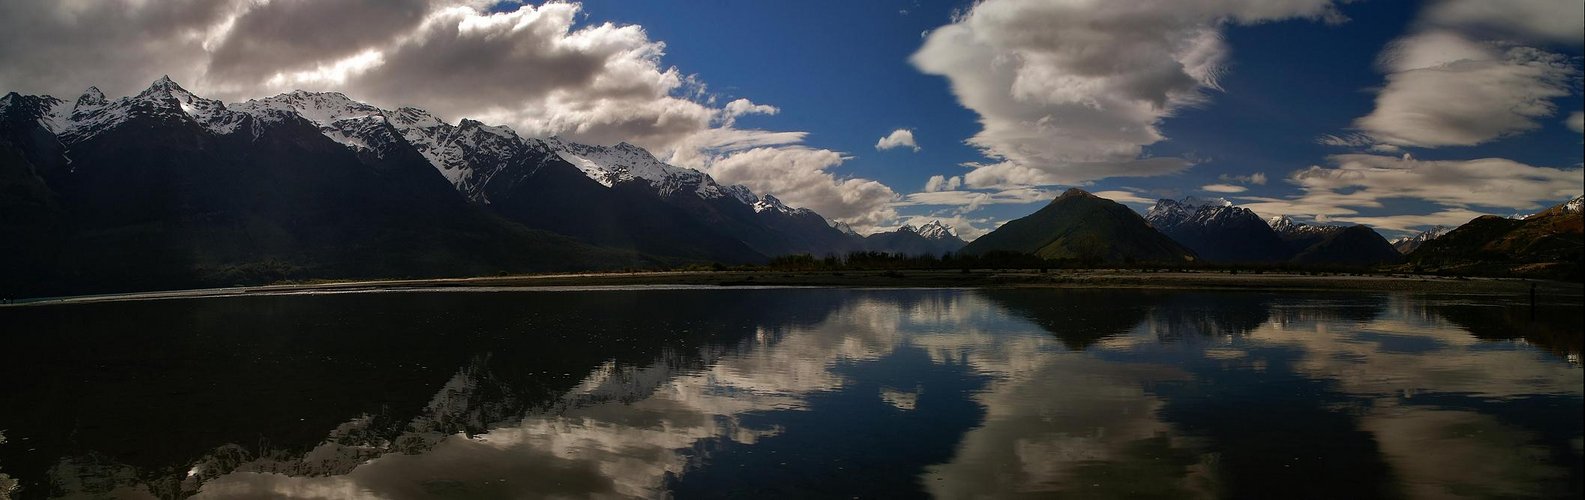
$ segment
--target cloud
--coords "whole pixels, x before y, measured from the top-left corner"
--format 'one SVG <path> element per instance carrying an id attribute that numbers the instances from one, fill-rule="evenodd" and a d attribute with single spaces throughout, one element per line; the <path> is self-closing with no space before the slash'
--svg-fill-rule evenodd
<path id="1" fill-rule="evenodd" d="M 266 79 L 278 73 L 310 69 L 321 63 L 338 61 L 356 55 L 366 47 L 387 43 L 422 23 L 431 6 L 427 0 L 274 0 L 246 10 L 230 21 L 230 26 L 211 54 L 208 73 L 211 78 L 229 81 L 242 81 Z"/>
<path id="2" fill-rule="evenodd" d="M 1249 24 L 1295 18 L 1340 20 L 1330 0 L 1184 2 L 1168 4 L 1122 2 L 984 0 L 956 18 L 953 23 L 931 31 L 910 61 L 922 72 L 946 77 L 960 103 L 979 114 L 982 130 L 966 141 L 994 161 L 980 164 L 964 180 L 972 186 L 1075 184 L 1108 177 L 1161 175 L 1186 169 L 1191 163 L 1181 159 L 1142 159 L 1143 147 L 1164 140 L 1157 124 L 1180 109 L 1205 102 L 1207 90 L 1215 90 L 1228 53 L 1220 32 L 1228 23 Z"/>
<path id="3" fill-rule="evenodd" d="M 736 118 L 743 116 L 752 114 L 775 115 L 779 113 L 780 109 L 774 106 L 753 103 L 753 102 L 746 98 L 739 98 L 728 103 L 720 112 L 720 120 L 724 126 L 729 127 L 735 124 Z"/>
<path id="4" fill-rule="evenodd" d="M 925 192 L 951 191 L 956 190 L 961 186 L 962 178 L 958 176 L 947 177 L 942 175 L 935 175 L 929 178 L 924 188 Z"/>
<path id="5" fill-rule="evenodd" d="M 1444 26 L 1455 26 L 1474 31 L 1498 34 L 1533 42 L 1565 44 L 1578 47 L 1585 41 L 1580 35 L 1585 29 L 1585 16 L 1581 16 L 1580 2 L 1569 0 L 1508 0 L 1501 2 L 1493 2 L 1486 0 L 1446 0 L 1430 4 L 1422 14 L 1422 20 L 1430 24 Z"/>
<path id="6" fill-rule="evenodd" d="M 896 129 L 888 135 L 880 139 L 874 146 L 876 150 L 885 150 L 904 147 L 911 148 L 914 152 L 918 152 L 921 148 L 916 144 L 912 131 L 908 129 Z"/>
<path id="7" fill-rule="evenodd" d="M 959 206 L 962 213 L 972 212 L 985 205 L 1006 204 L 1027 204 L 1050 200 L 1052 196 L 1049 192 L 1038 188 L 1024 187 L 992 191 L 933 191 L 910 193 L 895 204 L 899 206 Z"/>
<path id="8" fill-rule="evenodd" d="M 1491 2 L 1483 0 L 1450 0 L 1428 4 L 1415 21 L 1411 33 L 1393 42 L 1379 57 L 1378 65 L 1387 76 L 1386 83 L 1377 94 L 1375 110 L 1354 123 L 1373 142 L 1392 146 L 1435 147 L 1476 145 L 1538 128 L 1537 120 L 1556 114 L 1555 99 L 1570 95 L 1581 72 L 1568 57 L 1537 48 L 1551 44 L 1578 47 L 1585 43 L 1579 34 L 1585 30 L 1585 16 L 1581 16 L 1577 0 L 1518 0 L 1510 2 Z"/>
<path id="9" fill-rule="evenodd" d="M 1217 178 L 1225 183 L 1234 183 L 1258 185 L 1265 185 L 1267 182 L 1267 175 L 1263 172 L 1257 172 L 1249 175 L 1239 176 L 1224 174 L 1219 175 Z"/>
<path id="10" fill-rule="evenodd" d="M 204 46 L 206 39 L 224 34 L 225 23 L 242 7 L 242 3 L 201 0 L 176 0 L 152 2 L 109 2 L 20 0 L 0 2 L 0 88 L 28 93 L 46 93 L 74 98 L 91 84 L 113 93 L 125 93 L 145 87 L 163 73 L 191 80 L 202 74 L 209 58 Z"/>
<path id="11" fill-rule="evenodd" d="M 579 3 L 507 4 L 477 0 L 161 0 L 54 1 L 20 0 L 0 2 L 0 89 L 52 94 L 70 99 L 92 84 L 120 95 L 135 93 L 163 73 L 200 94 L 230 101 L 268 96 L 291 90 L 337 91 L 382 107 L 416 106 L 449 120 L 465 118 L 509 126 L 527 137 L 561 136 L 574 141 L 607 144 L 624 141 L 640 145 L 677 164 L 709 171 L 725 182 L 740 182 L 757 191 L 858 226 L 896 217 L 889 204 L 897 195 L 878 181 L 837 177 L 827 171 L 845 160 L 842 154 L 803 145 L 807 132 L 737 129 L 737 119 L 750 114 L 776 115 L 781 109 L 740 97 L 718 107 L 702 81 L 662 62 L 667 45 L 651 38 L 642 26 L 584 22 L 588 17 Z"/>
<path id="12" fill-rule="evenodd" d="M 1565 124 L 1568 128 L 1577 132 L 1585 133 L 1585 113 L 1577 111 L 1570 114 L 1565 121 Z"/>
<path id="13" fill-rule="evenodd" d="M 1201 190 L 1216 193 L 1241 193 L 1247 191 L 1247 188 L 1242 186 L 1229 184 L 1209 184 L 1201 187 Z"/>
<path id="14" fill-rule="evenodd" d="M 1192 166 L 1190 162 L 1180 158 L 1159 157 L 1115 162 L 1089 162 L 1064 164 L 1060 171 L 1026 165 L 1008 161 L 990 164 L 969 164 L 974 169 L 964 175 L 965 185 L 988 188 L 1004 188 L 1037 185 L 1082 184 L 1094 179 L 1123 176 L 1156 176 L 1180 172 Z"/>
<path id="15" fill-rule="evenodd" d="M 1362 154 L 1330 156 L 1331 167 L 1314 166 L 1293 172 L 1287 180 L 1304 192 L 1295 198 L 1239 197 L 1240 205 L 1266 216 L 1288 215 L 1368 224 L 1385 229 L 1403 230 L 1424 225 L 1458 225 L 1478 215 L 1540 210 L 1557 201 L 1578 196 L 1585 182 L 1582 170 L 1532 166 L 1501 158 L 1425 161 L 1402 157 Z M 1431 213 L 1385 216 L 1361 215 L 1361 209 L 1382 209 L 1388 200 L 1418 200 L 1440 206 Z"/>
<path id="16" fill-rule="evenodd" d="M 1480 216 L 1493 214 L 1461 208 L 1451 208 L 1423 214 L 1402 214 L 1382 216 L 1350 216 L 1343 220 L 1351 223 L 1367 225 L 1382 231 L 1415 232 L 1422 228 L 1437 226 L 1456 227 L 1466 223 Z"/>
<path id="17" fill-rule="evenodd" d="M 847 223 L 859 232 L 870 231 L 895 219 L 897 214 L 890 204 L 899 197 L 892 189 L 877 181 L 855 178 L 839 178 L 828 170 L 841 164 L 846 157 L 834 151 L 794 145 L 776 147 L 758 147 L 729 153 L 711 160 L 703 170 L 724 183 L 746 185 L 757 192 L 770 193 L 792 205 L 809 208 L 830 219 Z"/>
<path id="18" fill-rule="evenodd" d="M 1149 204 L 1153 204 L 1157 200 L 1142 197 L 1132 191 L 1114 190 L 1100 191 L 1091 193 L 1099 197 L 1122 203 Z"/>
<path id="19" fill-rule="evenodd" d="M 1378 93 L 1374 110 L 1354 124 L 1374 141 L 1391 145 L 1420 147 L 1471 146 L 1540 127 L 1536 119 L 1556 114 L 1554 99 L 1570 95 L 1569 80 L 1579 74 L 1565 56 L 1525 47 L 1504 48 L 1494 44 L 1477 43 L 1447 30 L 1416 34 L 1396 42 L 1382 57 L 1383 65 L 1389 72 L 1386 86 Z"/>

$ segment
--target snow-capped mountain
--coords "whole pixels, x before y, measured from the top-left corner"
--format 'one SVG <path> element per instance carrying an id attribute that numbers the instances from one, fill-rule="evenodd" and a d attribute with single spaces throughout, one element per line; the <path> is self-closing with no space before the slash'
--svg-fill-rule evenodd
<path id="1" fill-rule="evenodd" d="M 1179 201 L 1161 199 L 1147 211 L 1145 219 L 1152 227 L 1192 250 L 1203 259 L 1210 261 L 1235 262 L 1274 262 L 1287 259 L 1292 253 L 1272 229 L 1250 210 L 1233 205 L 1223 198 L 1205 199 L 1189 197 Z"/>
<path id="2" fill-rule="evenodd" d="M 731 197 L 751 206 L 760 200 L 749 189 L 740 185 L 722 186 L 708 175 L 696 170 L 672 166 L 657 159 L 647 150 L 625 142 L 610 146 L 585 145 L 553 137 L 543 140 L 544 144 L 562 158 L 576 166 L 592 179 L 608 187 L 627 182 L 645 182 L 663 196 L 671 196 L 678 193 L 691 192 L 705 199 Z"/>
<path id="3" fill-rule="evenodd" d="M 335 136 L 295 111 L 226 104 L 197 96 L 164 77 L 134 96 L 111 99 L 92 89 L 71 103 L 47 96 L 0 96 L 0 152 L 0 177 L 11 183 L 0 205 L 6 214 L 25 213 L 46 224 L 0 223 L 0 251 L 9 257 L 0 266 L 0 294 L 63 294 L 265 283 L 286 279 L 477 275 L 487 273 L 639 265 L 657 262 L 635 250 L 598 246 L 509 221 L 470 204 L 385 119 L 341 117 Z M 381 156 L 332 139 L 357 139 L 386 153 Z M 568 165 L 570 173 L 593 185 Z"/>
<path id="4" fill-rule="evenodd" d="M 831 224 L 833 228 L 846 235 L 862 237 L 862 236 L 854 230 L 851 226 L 846 223 L 833 221 Z"/>
<path id="5" fill-rule="evenodd" d="M 1323 225 L 1312 225 L 1298 222 L 1287 215 L 1270 217 L 1266 222 L 1278 235 L 1284 241 L 1296 252 L 1301 251 L 1342 230 L 1341 226 Z"/>
<path id="6" fill-rule="evenodd" d="M 927 239 L 934 240 L 957 239 L 957 237 L 951 226 L 945 224 L 938 220 L 934 220 L 917 228 L 914 232 Z M 910 227 L 905 225 L 902 229 L 907 229 Z"/>
<path id="7" fill-rule="evenodd" d="M 1273 216 L 1266 221 L 1294 253 L 1293 261 L 1302 264 L 1314 264 L 1364 266 L 1400 262 L 1402 257 L 1387 240 L 1370 228 L 1362 225 L 1344 226 L 1322 225 L 1311 225 L 1298 222 L 1287 216 Z"/>
<path id="8" fill-rule="evenodd" d="M 355 149 L 379 152 L 380 141 L 369 140 L 384 128 L 380 125 L 387 122 L 461 192 L 471 200 L 488 203 L 484 186 L 507 167 L 513 158 L 528 152 L 539 154 L 550 152 L 576 167 L 592 180 L 606 187 L 635 183 L 646 184 L 663 198 L 690 192 L 704 199 L 731 198 L 762 212 L 765 207 L 774 207 L 785 214 L 798 211 L 774 199 L 763 200 L 745 186 L 720 184 L 701 171 L 665 164 L 643 148 L 624 142 L 611 146 L 582 144 L 555 137 L 540 139 L 522 137 L 509 127 L 488 125 L 466 118 L 452 125 L 421 109 L 405 107 L 392 111 L 355 101 L 340 93 L 296 91 L 236 105 L 238 109 L 261 118 L 279 120 L 290 114 L 296 114 L 317 124 L 326 136 Z"/>
<path id="9" fill-rule="evenodd" d="M 894 231 L 877 233 L 864 237 L 864 248 L 869 251 L 908 255 L 938 255 L 959 250 L 968 243 L 956 236 L 951 227 L 938 220 L 934 220 L 921 226 L 903 225 Z"/>
<path id="10" fill-rule="evenodd" d="M 1582 255 L 1585 251 L 1585 214 L 1580 213 L 1585 201 L 1578 197 L 1520 219 L 1488 215 L 1478 217 L 1434 239 L 1427 241 L 1407 257 L 1416 268 L 1430 271 L 1501 276 L 1526 276 L 1579 281 L 1582 274 Z"/>
<path id="11" fill-rule="evenodd" d="M 425 158 L 470 201 L 487 205 L 522 223 L 607 244 L 638 247 L 664 255 L 687 255 L 732 262 L 753 260 L 748 254 L 779 255 L 784 253 L 844 251 L 840 248 L 827 248 L 838 234 L 812 238 L 807 233 L 813 229 L 775 217 L 816 218 L 826 230 L 826 219 L 807 209 L 789 207 L 772 195 L 758 196 L 743 185 L 724 186 L 700 171 L 667 165 L 644 149 L 628 143 L 606 146 L 580 144 L 559 138 L 539 139 L 522 137 L 507 126 L 491 126 L 466 118 L 454 126 L 418 108 L 388 111 L 354 101 L 338 93 L 296 92 L 251 102 L 251 108 L 286 110 L 313 118 L 327 136 L 356 149 L 370 149 L 371 133 L 388 130 L 377 122 L 379 117 Z M 546 192 L 546 184 L 573 182 L 558 172 L 546 174 L 539 170 L 553 164 L 568 166 L 605 191 L 569 186 Z M 545 220 L 544 213 L 564 210 L 581 214 L 552 221 Z M 650 234 L 632 242 L 632 235 Z M 665 239 L 672 244 L 651 244 Z"/>
<path id="12" fill-rule="evenodd" d="M 101 235 L 124 234 L 130 238 L 159 227 L 166 232 L 138 237 L 150 255 L 184 255 L 198 260 L 170 259 L 179 269 L 148 268 L 184 285 L 245 282 L 249 279 L 212 276 L 191 266 L 243 266 L 284 261 L 287 273 L 345 276 L 467 274 L 560 265 L 588 267 L 591 262 L 655 263 L 714 262 L 745 263 L 790 253 L 841 254 L 861 245 L 811 209 L 789 207 L 772 195 L 759 196 L 743 186 L 724 186 L 700 171 L 668 165 L 635 145 L 596 146 L 523 137 L 508 127 L 464 119 L 452 124 L 418 108 L 382 109 L 333 92 L 294 92 L 232 104 L 198 96 L 165 77 L 135 95 L 112 99 L 92 87 L 73 101 L 12 93 L 0 97 L 0 142 L 13 145 L 24 156 L 0 158 L 0 172 L 24 180 L 26 194 L 0 206 L 11 212 L 40 209 L 39 224 L 18 225 L 0 240 L 23 241 L 0 249 L 28 253 L 37 259 L 14 259 L 17 268 L 50 269 L 70 231 L 104 225 Z M 410 253 L 387 252 L 393 261 L 356 263 L 350 255 L 315 254 L 387 248 L 384 239 L 418 238 L 404 244 Z M 192 248 L 156 250 L 164 237 L 225 250 L 227 257 L 198 255 Z M 24 284 L 50 282 L 50 276 L 29 277 L 0 268 Z M 120 242 L 79 242 L 77 248 L 115 248 Z M 546 259 L 558 247 L 577 253 L 575 258 Z M 117 234 L 122 220 L 146 224 Z M 74 261 L 113 262 L 112 258 L 77 256 Z M 427 260 L 405 272 L 401 259 Z M 333 268 L 290 270 L 302 262 Z M 251 226 L 237 224 L 256 216 L 270 218 Z M 100 219 L 74 222 L 59 219 L 68 215 Z M 278 236 L 304 230 L 295 241 Z M 456 257 L 461 248 L 473 248 L 468 257 Z M 276 274 L 253 274 L 251 280 L 268 279 Z M 184 234 L 185 223 L 203 236 Z"/>
<path id="13" fill-rule="evenodd" d="M 766 195 L 751 202 L 751 206 L 756 213 L 763 213 L 768 212 L 789 214 L 813 213 L 805 209 L 795 209 L 790 207 L 775 197 L 770 195 Z"/>
<path id="14" fill-rule="evenodd" d="M 1407 255 L 1420 247 L 1426 242 L 1438 238 L 1453 228 L 1438 225 L 1432 228 L 1414 235 L 1395 239 L 1391 241 L 1392 246 L 1401 253 Z"/>
<path id="15" fill-rule="evenodd" d="M 46 127 L 59 136 L 63 144 L 70 144 L 85 141 L 132 118 L 143 117 L 176 121 L 190 121 L 213 133 L 223 135 L 233 133 L 245 120 L 245 115 L 230 111 L 224 103 L 194 95 L 167 77 L 162 77 L 139 94 L 111 101 L 96 87 L 91 87 L 73 102 L 58 101 L 45 120 Z"/>

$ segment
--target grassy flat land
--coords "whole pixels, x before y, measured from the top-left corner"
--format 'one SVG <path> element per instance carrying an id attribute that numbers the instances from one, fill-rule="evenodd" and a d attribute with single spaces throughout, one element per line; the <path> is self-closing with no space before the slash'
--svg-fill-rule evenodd
<path id="1" fill-rule="evenodd" d="M 81 303 L 105 301 L 237 296 L 264 294 L 320 293 L 451 289 L 456 288 L 543 288 L 689 286 L 938 287 L 955 288 L 997 287 L 1124 288 L 1295 291 L 1347 290 L 1528 296 L 1533 283 L 1542 301 L 1579 304 L 1585 292 L 1580 283 L 1515 279 L 1472 278 L 1402 275 L 1381 275 L 1201 272 L 1149 272 L 1130 270 L 1055 270 L 1043 273 L 1031 270 L 991 271 L 908 270 L 904 271 L 839 271 L 833 272 L 713 271 L 627 272 L 506 276 L 467 278 L 296 283 L 261 286 L 31 299 L 12 305 Z"/>

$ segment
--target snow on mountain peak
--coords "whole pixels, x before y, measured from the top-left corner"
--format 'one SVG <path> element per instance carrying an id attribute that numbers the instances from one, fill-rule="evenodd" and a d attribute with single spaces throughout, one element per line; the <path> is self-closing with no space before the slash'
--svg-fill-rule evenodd
<path id="1" fill-rule="evenodd" d="M 851 226 L 846 223 L 842 222 L 832 222 L 831 224 L 833 228 L 845 234 L 855 236 L 859 235 Z"/>
<path id="2" fill-rule="evenodd" d="M 88 106 L 99 106 L 108 104 L 108 100 L 101 90 L 95 86 L 91 86 L 77 99 L 75 105 L 79 107 Z"/>
<path id="3" fill-rule="evenodd" d="M 676 193 L 691 191 L 703 198 L 709 199 L 729 197 L 758 208 L 757 202 L 762 201 L 744 186 L 722 186 L 708 175 L 696 170 L 678 167 L 662 162 L 643 148 L 624 141 L 612 146 L 587 145 L 552 137 L 544 140 L 545 145 L 565 160 L 577 167 L 593 180 L 609 187 L 617 184 L 636 181 L 648 183 L 663 196 L 670 196 Z M 781 205 L 779 201 L 765 206 Z M 780 210 L 791 213 L 792 209 Z"/>
<path id="4" fill-rule="evenodd" d="M 1453 228 L 1439 225 L 1411 236 L 1401 237 L 1390 241 L 1390 244 L 1401 253 L 1407 254 L 1417 249 L 1422 245 L 1427 242 L 1437 238 L 1449 232 Z"/>
<path id="5" fill-rule="evenodd" d="M 1190 196 L 1180 201 L 1161 199 L 1147 211 L 1145 218 L 1148 223 L 1159 230 L 1167 230 L 1180 224 L 1191 223 L 1202 226 L 1225 224 L 1248 218 L 1259 218 L 1246 208 L 1235 206 L 1223 198 L 1202 199 Z"/>
<path id="6" fill-rule="evenodd" d="M 1201 198 L 1193 196 L 1187 196 L 1179 202 L 1188 207 L 1216 206 L 1221 207 L 1227 207 L 1234 206 L 1232 202 L 1224 198 L 1219 197 L 1207 198 Z"/>
<path id="7" fill-rule="evenodd" d="M 1582 212 L 1582 208 L 1585 208 L 1585 196 L 1580 196 L 1558 205 L 1553 209 L 1543 211 L 1540 213 L 1556 212 L 1560 212 L 1564 214 L 1577 214 Z"/>
<path id="8" fill-rule="evenodd" d="M 332 126 L 337 121 L 384 114 L 384 110 L 355 101 L 338 92 L 309 92 L 299 90 L 265 98 L 251 100 L 235 105 L 238 109 L 267 120 L 278 121 L 284 118 L 286 113 L 294 114 L 323 128 Z"/>
<path id="9" fill-rule="evenodd" d="M 228 134 L 236 130 L 245 118 L 242 114 L 231 111 L 220 101 L 200 97 L 186 90 L 167 76 L 163 76 L 135 96 L 124 97 L 111 101 L 96 87 L 90 87 L 75 101 L 69 104 L 54 98 L 49 98 L 56 104 L 40 119 L 47 129 L 58 135 L 63 143 L 69 144 L 86 140 L 136 117 L 148 117 L 164 120 L 189 120 L 216 134 Z"/>
<path id="10" fill-rule="evenodd" d="M 789 213 L 793 210 L 787 206 L 774 196 L 767 194 L 754 202 L 752 206 L 755 212 L 764 212 L 768 210 L 773 210 L 784 213 Z"/>
<path id="11" fill-rule="evenodd" d="M 1274 230 L 1279 233 L 1283 233 L 1303 224 L 1298 223 L 1288 216 L 1284 215 L 1270 217 L 1266 220 L 1267 224 Z"/>
<path id="12" fill-rule="evenodd" d="M 340 92 L 313 92 L 299 90 L 229 105 L 193 94 L 165 75 L 135 96 L 109 100 L 97 87 L 90 87 L 72 104 L 47 96 L 32 98 L 12 93 L 0 98 L 0 112 L 26 103 L 28 113 L 67 144 L 82 141 L 138 116 L 148 116 L 163 120 L 191 121 L 213 133 L 230 134 L 250 118 L 261 125 L 299 119 L 315 124 L 326 137 L 356 150 L 367 150 L 382 155 L 393 141 L 406 140 L 459 190 L 475 200 L 482 196 L 478 188 L 524 150 L 551 152 L 579 168 L 592 179 L 606 186 L 635 181 L 647 183 L 663 196 L 690 192 L 704 199 L 731 198 L 760 211 L 770 209 L 789 214 L 804 214 L 808 209 L 793 209 L 771 196 L 761 197 L 742 185 L 723 186 L 701 171 L 668 165 L 643 148 L 625 141 L 611 146 L 592 146 L 553 138 L 542 140 L 521 138 L 509 127 L 484 124 L 467 118 L 453 126 L 422 109 L 406 107 L 391 111 L 353 100 Z M 263 128 L 249 127 L 257 135 Z"/>
<path id="13" fill-rule="evenodd" d="M 425 128 L 430 127 L 437 127 L 445 124 L 444 122 L 431 114 L 427 111 L 421 109 L 410 107 L 403 107 L 396 110 L 393 121 L 405 126 Z"/>
<path id="14" fill-rule="evenodd" d="M 934 220 L 918 228 L 915 232 L 921 236 L 926 238 L 935 240 L 953 238 L 955 235 L 951 226 L 945 224 L 938 220 Z"/>

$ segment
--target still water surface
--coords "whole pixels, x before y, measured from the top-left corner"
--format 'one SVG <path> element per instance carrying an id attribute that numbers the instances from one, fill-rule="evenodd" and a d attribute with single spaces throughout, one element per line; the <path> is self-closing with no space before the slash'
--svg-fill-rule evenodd
<path id="1" fill-rule="evenodd" d="M 1582 307 L 1569 301 L 1531 309 L 1508 298 L 1362 294 L 1045 290 L 702 289 L 371 293 L 152 301 L 0 309 L 0 473 L 19 483 L 15 496 L 391 498 L 694 497 L 1239 497 L 1246 498 L 1582 497 Z"/>

